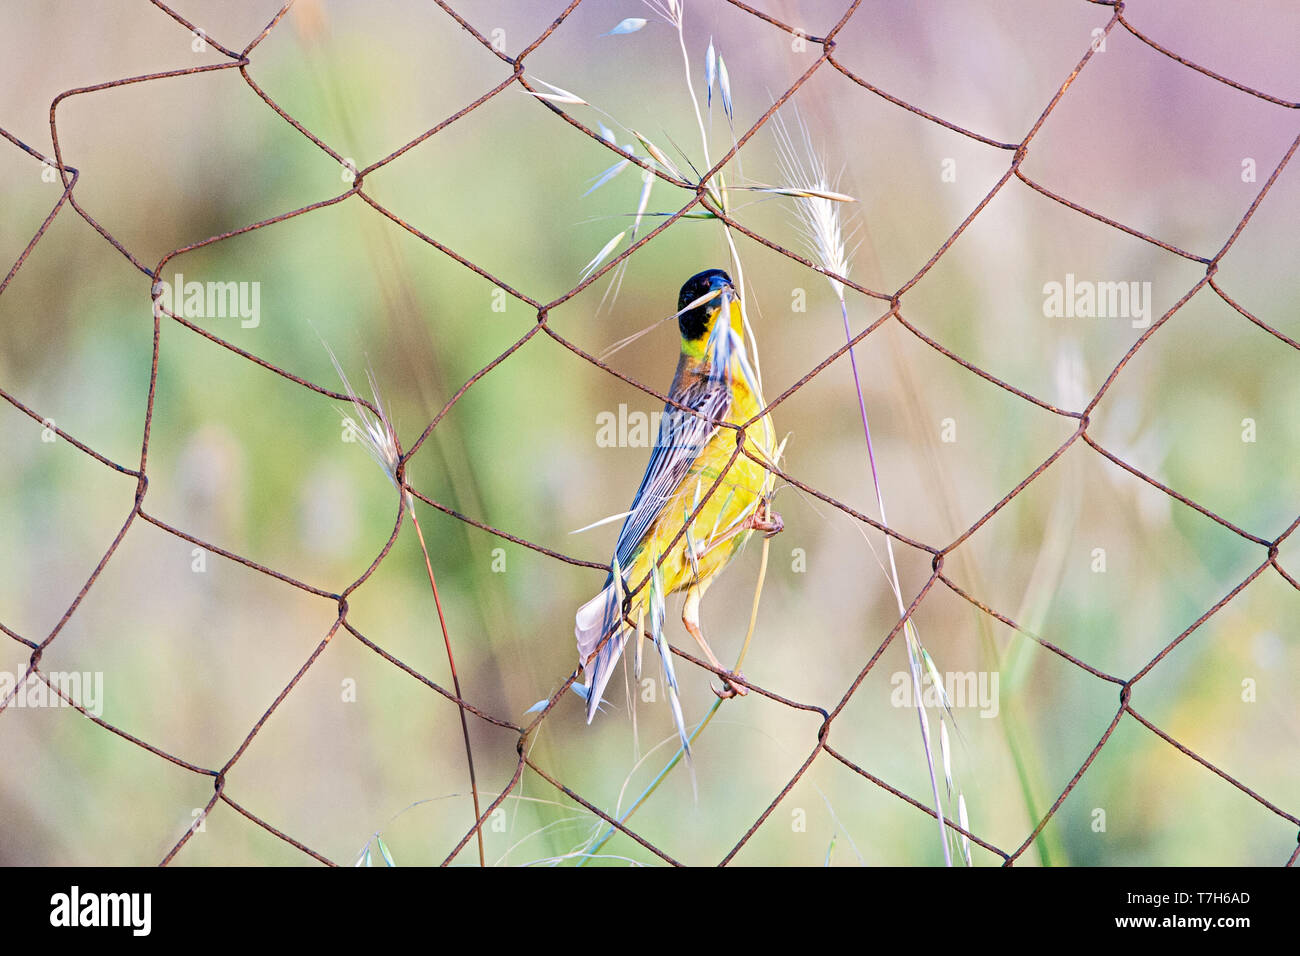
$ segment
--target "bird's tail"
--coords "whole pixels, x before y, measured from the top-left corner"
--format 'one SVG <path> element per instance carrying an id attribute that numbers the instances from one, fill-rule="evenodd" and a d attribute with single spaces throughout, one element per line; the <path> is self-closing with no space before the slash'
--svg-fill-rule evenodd
<path id="1" fill-rule="evenodd" d="M 587 718 L 589 725 L 595 716 L 605 688 L 630 636 L 640 642 L 642 636 L 622 619 L 622 599 L 625 592 L 617 569 L 603 590 L 579 609 L 575 618 L 575 629 L 580 661 L 585 671 L 588 687 L 587 702 Z M 653 567 L 647 599 L 652 637 L 663 667 L 667 694 L 682 748 L 694 782 L 689 735 L 686 731 L 671 654 L 664 636 L 664 587 L 658 569 Z M 612 636 L 600 647 L 607 634 Z"/>
<path id="2" fill-rule="evenodd" d="M 591 722 L 596 712 L 604 690 L 622 653 L 630 631 L 620 620 L 620 593 L 617 582 L 612 578 L 605 588 L 576 612 L 575 631 L 580 662 L 586 674 L 588 688 L 587 703 L 587 721 Z M 601 641 L 612 632 L 612 637 L 600 648 Z"/>

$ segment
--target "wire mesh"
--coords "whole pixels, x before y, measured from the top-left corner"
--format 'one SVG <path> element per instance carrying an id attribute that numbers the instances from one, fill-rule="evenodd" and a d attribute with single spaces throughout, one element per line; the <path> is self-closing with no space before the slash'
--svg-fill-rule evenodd
<path id="1" fill-rule="evenodd" d="M 405 465 L 470 388 L 536 336 L 546 337 L 601 371 L 667 403 L 669 397 L 617 370 L 558 333 L 547 320 L 551 312 L 605 276 L 688 213 L 704 209 L 736 231 L 815 272 L 831 276 L 884 308 L 878 318 L 770 402 L 763 415 L 778 407 L 844 354 L 891 321 L 960 367 L 1048 414 L 1072 421 L 1073 433 L 964 532 L 942 546 L 912 539 L 778 468 L 778 477 L 852 518 L 930 556 L 932 572 L 839 698 L 826 704 L 792 700 L 775 689 L 744 680 L 749 690 L 788 708 L 817 713 L 822 722 L 800 766 L 719 862 L 725 866 L 750 841 L 796 784 L 823 755 L 925 814 L 935 815 L 928 803 L 891 785 L 832 746 L 832 727 L 866 677 L 928 595 L 940 585 L 1093 678 L 1116 687 L 1117 707 L 1110 723 L 1042 817 L 1018 845 L 1000 846 L 950 819 L 947 825 L 1010 866 L 1027 852 L 1127 716 L 1205 770 L 1230 783 L 1264 809 L 1300 828 L 1300 819 L 1170 735 L 1135 708 L 1135 687 L 1178 646 L 1260 576 L 1273 572 L 1300 591 L 1300 581 L 1279 562 L 1279 548 L 1300 524 L 1300 516 L 1275 537 L 1249 531 L 1139 469 L 1089 434 L 1090 415 L 1145 344 L 1192 298 L 1207 288 L 1240 316 L 1295 350 L 1300 344 L 1241 305 L 1216 280 L 1220 261 L 1239 239 L 1300 146 L 1298 135 L 1218 250 L 1209 256 L 1187 251 L 1048 190 L 1021 171 L 1025 158 L 1067 91 L 1097 52 L 1090 46 L 1060 83 L 1022 140 L 1005 143 L 937 116 L 870 83 L 837 59 L 837 38 L 862 4 L 855 0 L 818 37 L 738 0 L 727 0 L 733 7 L 821 50 L 814 60 L 697 183 L 681 181 L 607 140 L 553 102 L 537 99 L 537 106 L 650 174 L 694 193 L 688 203 L 552 302 L 539 301 L 411 224 L 365 191 L 366 178 L 514 86 L 537 93 L 524 74 L 525 63 L 580 4 L 574 0 L 516 56 L 508 56 L 448 2 L 434 1 L 466 34 L 500 61 L 503 78 L 477 98 L 393 152 L 356 172 L 348 188 L 336 196 L 172 250 L 150 268 L 77 202 L 78 170 L 66 162 L 59 135 L 59 107 L 67 99 L 125 86 L 224 70 L 238 70 L 249 89 L 285 122 L 341 166 L 350 162 L 295 118 L 253 80 L 248 71 L 258 47 L 286 16 L 291 0 L 241 49 L 204 36 L 227 62 L 128 77 L 67 90 L 54 99 L 49 112 L 52 155 L 48 157 L 1 128 L 0 135 L 35 160 L 59 171 L 63 192 L 0 284 L 2 293 L 67 206 L 146 276 L 160 277 L 171 259 L 356 197 L 382 216 L 536 311 L 536 322 L 518 340 L 466 380 L 403 453 L 397 479 L 421 502 L 477 529 L 573 566 L 607 569 L 467 516 L 405 483 Z M 679 863 L 670 853 L 565 784 L 531 757 L 525 745 L 575 679 L 570 675 L 527 724 L 501 718 L 454 694 L 366 637 L 348 619 L 349 599 L 389 556 L 406 512 L 403 505 L 386 544 L 365 571 L 338 593 L 316 587 L 162 521 L 148 511 L 150 431 L 157 397 L 160 324 L 167 318 L 218 346 L 326 399 L 347 403 L 350 397 L 302 378 L 155 304 L 152 360 L 140 458 L 129 465 L 112 459 L 53 425 L 58 436 L 102 465 L 138 481 L 133 506 L 92 572 L 50 632 L 40 639 L 23 636 L 0 621 L 0 631 L 31 652 L 24 679 L 34 676 L 97 725 L 159 758 L 213 782 L 213 794 L 199 817 L 160 861 L 165 865 L 177 857 L 206 815 L 221 801 L 272 835 L 322 863 L 334 862 L 238 803 L 227 787 L 227 775 L 330 642 L 343 633 L 477 719 L 519 735 L 514 773 L 442 862 L 451 864 L 519 785 L 525 768 L 668 864 Z M 64 629 L 130 532 L 140 521 L 336 606 L 334 623 L 222 766 L 200 766 L 86 710 L 40 669 L 42 655 Z M 1203 515 L 1258 548 L 1259 564 L 1130 676 L 1108 673 L 1030 631 L 962 588 L 944 572 L 947 558 L 1079 442 L 1141 481 Z M 736 221 L 711 199 L 703 183 L 729 164 L 804 84 L 821 71 L 836 71 L 861 88 L 900 109 L 1008 156 L 1007 170 L 918 271 L 894 293 L 875 290 L 829 272 L 809 259 Z M 1070 210 L 1205 268 L 1202 276 L 1137 338 L 1081 410 L 1061 408 L 1002 380 L 924 333 L 904 313 L 904 298 L 935 266 L 993 198 L 1014 179 Z M 1122 29 L 1173 62 L 1281 110 L 1299 110 L 1299 104 L 1220 75 L 1145 35 L 1126 19 L 1124 2 L 1087 1 L 1112 10 L 1103 34 Z M 39 424 L 42 414 L 0 387 L 0 397 Z M 159 0 L 150 2 L 192 33 L 199 28 Z M 675 646 L 672 653 L 704 671 L 723 673 Z M 742 440 L 744 429 L 737 429 L 737 451 L 758 461 Z M 0 704 L 2 712 L 17 693 L 16 688 Z M 1291 866 L 1300 854 L 1299 847 L 1284 861 Z"/>

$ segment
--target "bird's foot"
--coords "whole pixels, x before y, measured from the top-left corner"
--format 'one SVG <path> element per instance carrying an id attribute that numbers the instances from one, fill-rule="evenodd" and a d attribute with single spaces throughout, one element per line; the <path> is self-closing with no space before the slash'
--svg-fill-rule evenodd
<path id="1" fill-rule="evenodd" d="M 749 691 L 744 685 L 731 680 L 725 676 L 723 678 L 724 686 L 720 688 L 711 684 L 710 686 L 714 693 L 722 700 L 726 700 L 738 696 L 743 696 L 747 695 Z M 735 677 L 743 679 L 743 675 L 739 672 L 735 672 Z"/>
<path id="2" fill-rule="evenodd" d="M 785 526 L 780 514 L 773 511 L 765 502 L 747 521 L 750 528 L 764 533 L 766 537 L 771 537 L 781 532 Z"/>

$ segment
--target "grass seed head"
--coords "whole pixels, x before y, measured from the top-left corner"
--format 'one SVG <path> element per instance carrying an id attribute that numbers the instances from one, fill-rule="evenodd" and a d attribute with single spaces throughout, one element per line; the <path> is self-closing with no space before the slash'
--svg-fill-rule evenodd
<path id="1" fill-rule="evenodd" d="M 779 168 L 787 186 L 766 189 L 781 194 L 793 196 L 801 235 L 813 258 L 827 271 L 847 277 L 851 252 L 848 247 L 842 219 L 842 203 L 852 199 L 835 190 L 824 161 L 813 146 L 809 130 L 801 115 L 795 111 L 796 130 L 793 134 L 779 113 L 774 117 L 773 127 L 777 140 Z M 841 280 L 827 276 L 837 297 L 844 297 L 844 285 Z M 800 141 L 796 145 L 795 133 Z"/>
<path id="2" fill-rule="evenodd" d="M 401 459 L 396 433 L 382 399 L 372 369 L 366 372 L 373 399 L 373 409 L 361 399 L 349 381 L 332 349 L 326 344 L 326 349 L 353 407 L 355 417 L 344 412 L 339 412 L 346 426 L 374 461 L 379 465 L 395 488 L 402 489 L 397 474 Z"/>

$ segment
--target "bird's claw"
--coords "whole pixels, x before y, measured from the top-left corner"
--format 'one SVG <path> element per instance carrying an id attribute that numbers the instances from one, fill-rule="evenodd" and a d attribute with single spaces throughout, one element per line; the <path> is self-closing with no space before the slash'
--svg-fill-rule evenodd
<path id="1" fill-rule="evenodd" d="M 726 700 L 738 696 L 744 696 L 748 694 L 748 688 L 723 676 L 724 686 L 720 688 L 714 685 L 710 684 L 711 690 L 722 700 Z M 734 676 L 743 679 L 743 674 L 736 672 Z"/>
<path id="2" fill-rule="evenodd" d="M 765 537 L 771 537 L 781 532 L 785 526 L 780 514 L 770 510 L 765 503 L 749 520 L 749 525 L 753 529 L 764 533 Z"/>

